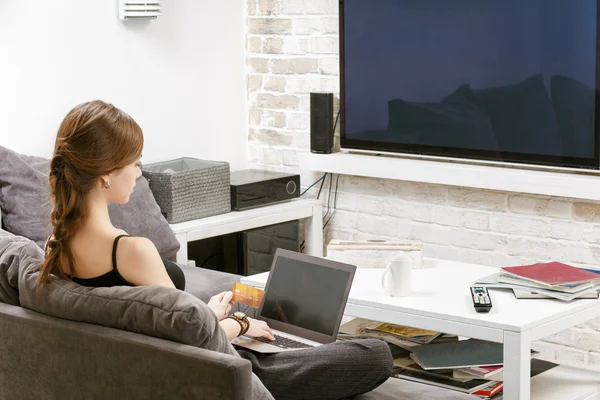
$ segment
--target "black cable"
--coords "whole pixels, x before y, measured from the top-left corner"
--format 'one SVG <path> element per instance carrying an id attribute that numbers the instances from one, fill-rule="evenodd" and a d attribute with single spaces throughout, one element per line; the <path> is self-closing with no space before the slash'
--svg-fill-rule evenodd
<path id="1" fill-rule="evenodd" d="M 320 186 L 319 191 L 316 198 L 319 199 L 320 194 L 326 179 L 327 174 L 328 175 L 327 171 L 324 175 L 325 175 L 324 179 L 321 181 L 321 185 Z"/>
<path id="2" fill-rule="evenodd" d="M 323 217 L 323 221 L 324 223 L 327 218 L 327 217 L 329 214 L 331 207 L 330 203 L 331 199 L 331 193 L 333 185 L 333 174 L 330 174 L 329 185 L 328 190 L 327 207 L 325 215 Z"/>
<path id="3" fill-rule="evenodd" d="M 326 177 L 327 173 L 325 173 L 316 181 L 312 184 L 306 189 L 302 192 L 300 196 L 302 196 L 310 189 L 314 186 L 320 181 L 324 179 Z"/>
<path id="4" fill-rule="evenodd" d="M 329 219 L 325 222 L 324 227 L 324 229 L 331 220 L 335 214 L 337 210 L 337 196 L 339 184 L 339 179 L 340 175 L 338 174 L 336 179 L 336 183 L 334 193 L 334 198 L 333 211 Z"/>

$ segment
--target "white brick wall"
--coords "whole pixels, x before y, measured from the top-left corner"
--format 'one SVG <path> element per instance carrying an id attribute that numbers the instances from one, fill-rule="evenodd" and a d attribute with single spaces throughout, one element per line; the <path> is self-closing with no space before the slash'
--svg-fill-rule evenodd
<path id="1" fill-rule="evenodd" d="M 586 203 L 569 199 L 376 179 L 342 176 L 339 181 L 338 210 L 327 228 L 326 239 L 400 238 L 416 238 L 424 241 L 426 256 L 498 266 L 549 260 L 558 260 L 582 266 L 600 266 L 600 204 Z M 314 91 L 329 91 L 339 94 L 338 8 L 336 0 L 247 0 L 248 11 L 247 48 L 247 76 L 249 111 L 248 158 L 251 164 L 262 168 L 298 171 L 296 149 L 309 149 L 309 92 Z M 545 359 L 581 366 L 600 371 L 600 319 L 547 338 L 535 344 Z"/>

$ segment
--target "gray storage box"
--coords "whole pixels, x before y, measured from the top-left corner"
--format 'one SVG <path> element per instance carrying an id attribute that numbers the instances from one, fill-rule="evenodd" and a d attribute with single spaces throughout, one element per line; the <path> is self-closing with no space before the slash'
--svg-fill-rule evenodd
<path id="1" fill-rule="evenodd" d="M 208 161 L 192 158 L 181 158 L 174 160 L 156 163 L 143 166 L 142 173 L 149 181 L 149 185 L 155 199 L 167 221 L 172 224 L 230 212 L 231 208 L 230 187 L 230 168 L 227 162 Z"/>

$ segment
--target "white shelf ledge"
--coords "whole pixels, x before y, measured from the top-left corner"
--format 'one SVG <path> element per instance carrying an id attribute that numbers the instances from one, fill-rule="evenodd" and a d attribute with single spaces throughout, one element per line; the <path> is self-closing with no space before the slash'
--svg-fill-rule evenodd
<path id="1" fill-rule="evenodd" d="M 600 200 L 600 175 L 591 173 L 585 174 L 554 171 L 545 171 L 515 168 L 492 165 L 478 165 L 453 162 L 346 153 L 342 152 L 330 154 L 316 154 L 302 151 L 299 155 L 299 167 L 306 170 L 359 176 L 428 183 L 503 191 L 554 196 L 590 200 Z"/>

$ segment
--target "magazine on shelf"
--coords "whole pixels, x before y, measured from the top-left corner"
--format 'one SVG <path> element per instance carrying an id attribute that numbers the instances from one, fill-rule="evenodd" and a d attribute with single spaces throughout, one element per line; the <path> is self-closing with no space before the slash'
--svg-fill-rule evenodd
<path id="1" fill-rule="evenodd" d="M 418 372 L 404 369 L 397 373 L 396 376 L 398 378 L 445 388 L 467 393 L 472 393 L 476 391 L 489 386 L 490 384 L 490 380 L 480 379 L 473 379 L 462 382 L 441 378 L 423 375 Z"/>

